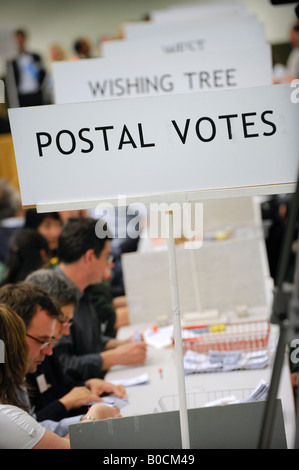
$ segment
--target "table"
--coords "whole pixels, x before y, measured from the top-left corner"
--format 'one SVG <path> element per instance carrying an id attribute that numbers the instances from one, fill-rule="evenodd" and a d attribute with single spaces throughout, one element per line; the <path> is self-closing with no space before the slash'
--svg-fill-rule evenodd
<path id="1" fill-rule="evenodd" d="M 138 385 L 127 388 L 129 405 L 121 409 L 122 416 L 133 416 L 165 411 L 172 411 L 175 401 L 178 395 L 175 347 L 159 349 L 148 347 L 147 359 L 145 365 L 129 366 L 115 366 L 106 374 L 106 381 L 120 381 L 147 373 L 149 379 L 147 384 Z M 268 384 L 271 379 L 271 365 L 263 369 L 226 372 L 192 374 L 185 376 L 186 394 L 190 397 L 196 396 L 197 402 L 202 398 L 202 404 L 213 399 L 213 395 L 209 392 L 217 392 L 224 391 L 226 396 L 244 391 L 246 398 L 263 378 Z M 285 428 L 288 448 L 292 448 L 294 443 L 295 429 L 295 410 L 287 357 L 286 355 L 279 390 L 278 397 L 281 398 L 285 424 Z M 118 337 L 122 339 L 131 336 L 135 330 L 144 331 L 150 324 L 124 326 L 119 332 Z M 271 325 L 271 335 L 275 337 L 279 334 L 276 326 Z M 162 368 L 162 375 L 158 370 Z"/>

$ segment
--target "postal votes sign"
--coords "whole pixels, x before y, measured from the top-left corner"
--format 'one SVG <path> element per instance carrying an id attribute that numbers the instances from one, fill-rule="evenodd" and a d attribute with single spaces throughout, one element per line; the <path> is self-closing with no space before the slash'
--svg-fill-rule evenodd
<path id="1" fill-rule="evenodd" d="M 270 85 L 272 81 L 272 62 L 270 45 L 262 44 L 258 47 L 242 47 L 196 52 L 192 54 L 181 54 L 179 60 L 176 55 L 150 55 L 137 57 L 128 56 L 71 61 L 53 62 L 52 67 L 55 99 L 55 103 L 64 103 L 150 96 L 168 95 L 176 93 L 192 93 L 200 91 L 220 90 L 262 85 Z"/>
<path id="2" fill-rule="evenodd" d="M 290 85 L 271 85 L 250 88 L 155 97 L 112 100 L 10 109 L 9 113 L 23 206 L 30 205 L 113 199 L 121 195 L 140 199 L 153 195 L 174 194 L 190 192 L 228 188 L 244 188 L 293 183 L 297 180 L 299 137 L 298 129 L 299 107 L 290 100 Z"/>

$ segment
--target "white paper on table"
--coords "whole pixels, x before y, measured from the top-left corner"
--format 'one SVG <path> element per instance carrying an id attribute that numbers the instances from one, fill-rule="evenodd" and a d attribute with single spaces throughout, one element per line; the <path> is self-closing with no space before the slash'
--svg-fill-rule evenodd
<path id="1" fill-rule="evenodd" d="M 149 374 L 145 373 L 140 375 L 139 376 L 127 379 L 119 380 L 111 380 L 110 382 L 116 385 L 123 385 L 124 387 L 128 387 L 143 384 L 148 383 L 149 379 L 148 380 L 148 375 Z"/>
<path id="2" fill-rule="evenodd" d="M 236 399 L 237 398 L 233 395 L 232 395 L 217 399 L 219 400 L 214 400 L 205 404 L 204 407 L 217 406 L 222 406 L 228 404 L 235 401 Z"/>
<path id="3" fill-rule="evenodd" d="M 173 325 L 168 326 L 164 327 L 159 327 L 157 331 L 153 331 L 152 329 L 148 329 L 143 333 L 144 341 L 149 345 L 154 347 L 158 349 L 161 348 L 171 346 L 173 343 Z"/>
<path id="4" fill-rule="evenodd" d="M 101 401 L 93 401 L 86 404 L 86 406 L 91 406 L 91 405 L 103 403 L 109 406 L 114 407 L 114 406 L 120 409 L 128 405 L 129 403 L 128 399 L 126 398 L 121 398 L 113 394 L 112 394 L 102 397 L 101 396 Z"/>
<path id="5" fill-rule="evenodd" d="M 184 368 L 185 374 L 204 372 L 230 371 L 244 369 L 260 369 L 266 367 L 270 361 L 270 357 L 267 351 L 268 350 L 254 351 L 247 353 L 243 353 L 240 351 L 223 351 L 219 352 L 210 350 L 208 355 L 201 354 L 188 350 L 184 356 Z"/>
<path id="6" fill-rule="evenodd" d="M 126 398 L 121 398 L 115 395 L 107 395 L 109 396 L 102 397 L 102 402 L 109 406 L 114 406 L 120 409 L 128 405 L 129 403 L 128 399 Z"/>
<path id="7" fill-rule="evenodd" d="M 173 325 L 168 325 L 170 326 L 164 326 L 157 329 L 159 330 L 155 331 L 154 330 L 150 328 L 146 330 L 143 334 L 144 341 L 150 346 L 154 346 L 153 347 L 158 349 L 163 348 L 165 348 L 172 345 L 173 341 Z"/>

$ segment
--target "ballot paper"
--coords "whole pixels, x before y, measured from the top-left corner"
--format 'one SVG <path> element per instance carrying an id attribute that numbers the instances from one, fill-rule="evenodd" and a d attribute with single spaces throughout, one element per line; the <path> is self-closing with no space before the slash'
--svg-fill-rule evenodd
<path id="1" fill-rule="evenodd" d="M 263 350 L 259 351 L 257 351 L 249 353 L 247 353 L 244 357 L 242 361 L 241 368 L 244 369 L 255 369 L 264 368 L 269 362 L 269 357 L 267 351 Z"/>
<path id="2" fill-rule="evenodd" d="M 109 406 L 113 407 L 114 406 L 120 409 L 128 405 L 129 403 L 128 399 L 126 398 L 121 398 L 117 396 L 112 394 L 113 395 L 110 395 L 102 397 L 102 402 Z"/>
<path id="3" fill-rule="evenodd" d="M 101 401 L 92 401 L 86 404 L 86 406 L 91 406 L 95 404 L 103 403 L 107 405 L 112 407 L 114 406 L 119 408 L 120 409 L 129 404 L 129 402 L 127 398 L 121 398 L 116 395 L 112 394 L 102 397 L 101 396 Z"/>
<path id="4" fill-rule="evenodd" d="M 250 352 L 247 353 L 242 351 L 218 351 L 210 350 L 208 354 L 202 354 L 189 350 L 184 354 L 184 369 L 185 375 L 193 373 L 210 372 L 222 372 L 246 369 L 260 369 L 265 367 L 269 364 L 270 358 L 267 350 L 263 350 Z"/>
<path id="5" fill-rule="evenodd" d="M 223 406 L 227 404 L 235 403 L 236 401 L 236 397 L 233 395 L 229 395 L 216 400 L 211 401 L 205 404 L 204 407 L 217 406 Z"/>
<path id="6" fill-rule="evenodd" d="M 144 340 L 147 344 L 154 347 L 158 349 L 171 346 L 173 343 L 173 325 L 168 325 L 170 326 L 160 327 L 156 329 L 150 328 L 146 330 L 143 334 Z"/>
<path id="7" fill-rule="evenodd" d="M 125 387 L 129 387 L 148 383 L 149 380 L 147 372 L 136 377 L 126 379 L 118 380 L 111 380 L 110 382 L 116 385 L 122 385 Z"/>
<path id="8" fill-rule="evenodd" d="M 245 402 L 258 401 L 267 400 L 269 392 L 269 384 L 268 384 L 262 379 L 254 390 L 249 397 L 240 401 L 241 402 Z"/>
<path id="9" fill-rule="evenodd" d="M 269 391 L 269 385 L 262 379 L 254 390 L 249 397 L 240 400 L 236 399 L 235 395 L 224 396 L 224 397 L 206 403 L 203 407 L 216 406 L 221 406 L 229 404 L 243 403 L 260 401 L 267 400 Z"/>
<path id="10" fill-rule="evenodd" d="M 147 344 L 154 347 L 158 349 L 168 347 L 173 345 L 174 331 L 173 325 L 169 325 L 164 327 L 154 328 L 150 328 L 146 330 L 143 334 L 144 340 Z M 186 329 L 182 329 L 181 335 L 183 340 L 188 339 L 196 338 L 198 335 L 198 330 L 194 331 Z"/>

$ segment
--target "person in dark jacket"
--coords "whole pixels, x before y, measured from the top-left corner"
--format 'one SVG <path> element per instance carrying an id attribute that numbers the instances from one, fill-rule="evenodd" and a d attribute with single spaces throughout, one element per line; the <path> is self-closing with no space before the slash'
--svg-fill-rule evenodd
<path id="1" fill-rule="evenodd" d="M 37 421 L 41 422 L 48 419 L 59 421 L 64 418 L 86 413 L 88 408 L 88 403 L 101 400 L 100 396 L 104 393 L 113 393 L 122 398 L 126 396 L 124 387 L 121 385 L 114 385 L 106 381 L 96 378 L 81 382 L 76 381 L 70 376 L 64 373 L 61 366 L 54 347 L 52 355 L 45 358 L 42 364 L 39 365 L 34 373 L 27 374 L 26 379 L 30 387 L 30 401 L 35 413 Z M 63 315 L 58 319 L 55 334 L 56 342 L 64 335 L 69 335 L 73 317 L 74 311 L 78 303 L 77 294 L 76 290 L 58 273 L 50 269 L 40 269 L 30 274 L 25 280 L 45 290 L 57 304 Z"/>
<path id="2" fill-rule="evenodd" d="M 12 61 L 12 67 L 17 94 L 20 107 L 33 106 L 38 106 L 44 104 L 42 88 L 42 85 L 45 78 L 46 74 L 42 58 L 39 54 L 27 51 L 26 46 L 28 37 L 27 32 L 23 29 L 19 29 L 14 32 L 14 36 L 18 51 L 17 56 Z"/>
<path id="3" fill-rule="evenodd" d="M 92 285 L 102 282 L 109 264 L 110 256 L 110 235 L 105 222 L 100 219 L 97 221 L 88 217 L 70 218 L 64 226 L 59 237 L 58 250 L 59 263 L 54 269 L 65 277 L 77 291 L 79 301 L 74 316 L 74 322 L 71 329 L 70 335 L 62 337 L 55 347 L 65 373 L 71 375 L 77 380 L 87 380 L 93 377 L 103 378 L 108 370 L 115 365 L 129 365 L 143 364 L 146 359 L 147 346 L 144 340 L 134 341 L 133 336 L 123 340 L 108 337 L 102 334 L 101 327 L 96 309 L 87 288 Z"/>

